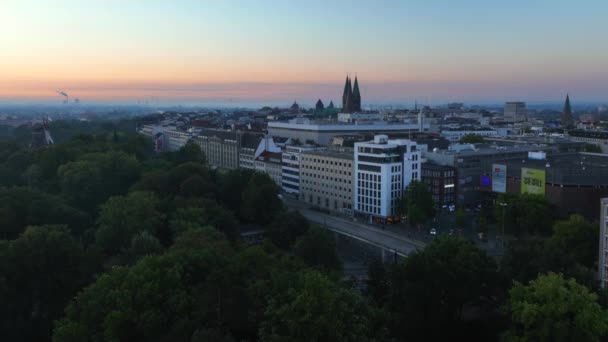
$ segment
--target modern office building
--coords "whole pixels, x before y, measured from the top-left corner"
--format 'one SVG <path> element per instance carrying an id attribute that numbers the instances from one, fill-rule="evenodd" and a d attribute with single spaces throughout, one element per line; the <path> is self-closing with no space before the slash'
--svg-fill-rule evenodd
<path id="1" fill-rule="evenodd" d="M 353 176 L 354 172 L 353 163 L 353 149 L 342 148 L 340 149 L 333 149 L 301 152 L 300 158 L 300 200 L 307 203 L 324 209 L 351 214 L 353 206 Z"/>
<path id="2" fill-rule="evenodd" d="M 439 165 L 428 162 L 426 163 L 422 163 L 422 180 L 427 186 L 432 195 L 432 199 L 437 206 L 448 205 L 456 203 L 456 170 L 452 167 L 443 165 Z"/>
<path id="3" fill-rule="evenodd" d="M 386 135 L 376 135 L 373 141 L 355 143 L 354 152 L 355 175 L 354 180 L 354 194 L 353 198 L 355 215 L 371 221 L 384 222 L 390 217 L 399 215 L 398 205 L 404 191 L 412 180 L 420 181 L 421 177 L 422 150 L 427 146 L 419 145 L 414 141 L 406 140 L 389 140 Z"/>
<path id="4" fill-rule="evenodd" d="M 600 202 L 601 206 L 600 213 L 600 226 L 599 233 L 600 231 L 599 244 L 598 273 L 601 287 L 604 288 L 608 282 L 608 198 L 602 198 Z"/>
<path id="5" fill-rule="evenodd" d="M 504 120 L 510 122 L 521 122 L 527 120 L 527 111 L 525 102 L 506 102 L 504 106 Z"/>

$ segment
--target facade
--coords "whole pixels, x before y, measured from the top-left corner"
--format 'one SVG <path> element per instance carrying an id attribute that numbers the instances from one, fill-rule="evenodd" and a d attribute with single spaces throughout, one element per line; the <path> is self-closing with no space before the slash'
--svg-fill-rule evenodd
<path id="1" fill-rule="evenodd" d="M 554 151 L 556 147 L 550 146 L 520 145 L 506 146 L 492 145 L 487 147 L 481 147 L 477 149 L 453 150 L 444 150 L 430 151 L 426 153 L 426 159 L 430 162 L 439 165 L 449 166 L 455 169 L 456 173 L 456 182 L 455 186 L 456 202 L 455 204 L 463 206 L 472 206 L 481 203 L 485 193 L 482 184 L 482 176 L 486 175 L 491 176 L 492 164 L 508 158 L 518 158 L 519 160 L 527 158 L 528 151 L 533 150 Z"/>
<path id="2" fill-rule="evenodd" d="M 522 168 L 536 170 L 544 175 L 544 195 L 548 202 L 552 204 L 564 215 L 579 214 L 591 220 L 597 219 L 598 205 L 602 198 L 608 197 L 608 155 L 591 153 L 556 153 L 546 155 L 545 158 L 535 158 L 527 157 L 506 159 L 498 162 L 507 166 L 506 183 L 506 191 L 512 193 L 520 193 L 522 189 L 521 181 L 522 173 Z"/>
<path id="3" fill-rule="evenodd" d="M 479 135 L 485 137 L 496 137 L 500 136 L 500 132 L 497 130 L 489 128 L 469 129 L 463 128 L 465 129 L 446 129 L 441 131 L 441 136 L 449 141 L 453 142 L 457 142 L 464 136 L 470 134 L 474 134 Z"/>
<path id="4" fill-rule="evenodd" d="M 453 167 L 434 164 L 426 162 L 422 164 L 422 180 L 428 187 L 432 195 L 434 203 L 439 206 L 452 204 L 456 203 L 456 171 Z"/>
<path id="5" fill-rule="evenodd" d="M 420 181 L 421 177 L 422 148 L 414 142 L 409 140 L 389 140 L 386 135 L 376 135 L 373 141 L 355 143 L 354 158 L 355 169 L 354 186 L 354 194 L 353 198 L 355 214 L 366 219 L 384 222 L 390 217 L 399 215 L 398 210 L 398 204 L 404 191 L 412 180 Z"/>
<path id="6" fill-rule="evenodd" d="M 251 134 L 244 134 L 241 138 L 240 144 L 239 159 L 239 168 L 254 170 L 255 166 L 254 162 L 256 158 L 256 152 L 261 141 L 263 137 L 261 135 Z"/>
<path id="7" fill-rule="evenodd" d="M 601 148 L 602 153 L 608 153 L 608 131 L 597 131 L 575 130 L 570 130 L 567 137 L 573 141 L 586 143 L 593 144 Z"/>
<path id="8" fill-rule="evenodd" d="M 256 171 L 261 172 L 268 174 L 273 181 L 280 187 L 282 186 L 282 169 L 281 152 L 276 152 L 264 151 L 258 156 L 257 156 L 254 162 L 255 168 Z"/>
<path id="9" fill-rule="evenodd" d="M 318 150 L 319 148 L 312 146 L 299 146 L 287 145 L 282 154 L 282 188 L 285 192 L 298 195 L 300 192 L 300 184 L 301 154 L 304 152 Z"/>
<path id="10" fill-rule="evenodd" d="M 353 204 L 353 176 L 354 172 L 353 153 L 352 149 L 331 149 L 327 150 L 307 151 L 301 153 L 300 157 L 300 200 L 311 205 L 333 211 L 348 213 L 352 212 Z"/>
<path id="11" fill-rule="evenodd" d="M 201 150 L 205 155 L 208 165 L 213 168 L 228 169 L 235 169 L 239 167 L 239 153 L 240 149 L 241 133 L 233 131 L 228 131 L 209 129 L 205 129 L 200 132 L 200 134 L 194 137 L 194 141 L 198 144 Z"/>
<path id="12" fill-rule="evenodd" d="M 506 102 L 504 106 L 504 117 L 505 121 L 513 122 L 517 122 L 526 121 L 527 117 L 527 111 L 525 102 Z"/>
<path id="13" fill-rule="evenodd" d="M 601 206 L 600 215 L 600 227 L 599 248 L 598 271 L 599 278 L 601 287 L 604 288 L 608 282 L 608 198 L 602 198 L 600 202 Z"/>
<path id="14" fill-rule="evenodd" d="M 328 145 L 333 137 L 340 136 L 357 136 L 361 134 L 368 134 L 372 135 L 381 134 L 405 134 L 409 132 L 417 132 L 421 126 L 416 123 L 411 124 L 401 123 L 390 123 L 383 121 L 378 121 L 359 124 L 336 122 L 317 122 L 312 120 L 301 118 L 297 118 L 284 122 L 268 122 L 268 134 L 272 136 L 290 138 L 294 141 L 299 141 L 302 143 L 312 142 L 320 145 Z M 427 129 L 430 127 L 428 123 L 424 123 L 423 128 Z"/>

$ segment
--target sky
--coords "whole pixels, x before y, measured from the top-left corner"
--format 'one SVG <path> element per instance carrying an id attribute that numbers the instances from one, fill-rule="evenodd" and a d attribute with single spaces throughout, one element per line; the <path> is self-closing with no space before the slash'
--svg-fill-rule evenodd
<path id="1" fill-rule="evenodd" d="M 608 102 L 608 0 L 457 0 L 400 0 L 394 1 L 286 0 L 250 1 L 214 0 L 183 1 L 129 0 L 0 0 L 0 101 L 62 101 L 56 90 L 62 90 L 83 102 L 123 102 L 152 101 L 178 103 L 221 101 L 313 104 L 317 100 L 340 102 L 345 75 L 358 75 L 364 105 L 388 103 L 421 103 L 436 104 L 456 101 L 474 104 L 521 100 L 531 102 L 560 102 L 569 92 L 573 101 Z"/>

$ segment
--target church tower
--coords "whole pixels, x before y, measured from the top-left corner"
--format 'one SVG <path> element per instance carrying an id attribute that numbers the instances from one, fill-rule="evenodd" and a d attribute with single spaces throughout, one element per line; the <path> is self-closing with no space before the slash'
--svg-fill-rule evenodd
<path id="1" fill-rule="evenodd" d="M 568 93 L 565 102 L 563 111 L 561 115 L 561 123 L 563 127 L 568 127 L 573 126 L 574 122 L 573 123 L 572 112 Z"/>
<path id="2" fill-rule="evenodd" d="M 361 97 L 358 82 L 357 76 L 356 75 L 354 83 L 352 101 L 352 105 L 351 110 L 354 112 L 361 112 Z"/>
<path id="3" fill-rule="evenodd" d="M 352 104 L 351 106 L 353 95 L 352 88 L 350 78 L 351 77 L 347 76 L 344 88 L 343 97 L 342 112 L 345 113 L 350 113 L 352 110 Z"/>

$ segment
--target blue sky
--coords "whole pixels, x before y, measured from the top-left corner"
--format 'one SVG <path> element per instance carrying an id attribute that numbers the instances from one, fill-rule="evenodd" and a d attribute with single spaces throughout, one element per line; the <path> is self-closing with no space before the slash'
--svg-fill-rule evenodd
<path id="1" fill-rule="evenodd" d="M 561 101 L 567 91 L 580 101 L 604 101 L 608 92 L 608 1 L 593 0 L 463 1 L 174 1 L 48 1 L 11 0 L 0 3 L 0 95 L 0 100 L 14 98 L 52 98 L 51 89 L 61 88 L 91 99 L 128 101 L 153 96 L 177 101 L 202 98 L 235 98 L 279 101 L 296 99 L 313 103 L 315 98 L 338 99 L 345 73 L 357 73 L 361 79 L 364 103 L 410 102 L 417 98 L 429 102 L 461 101 L 470 102 L 487 102 L 519 99 L 531 102 Z"/>

